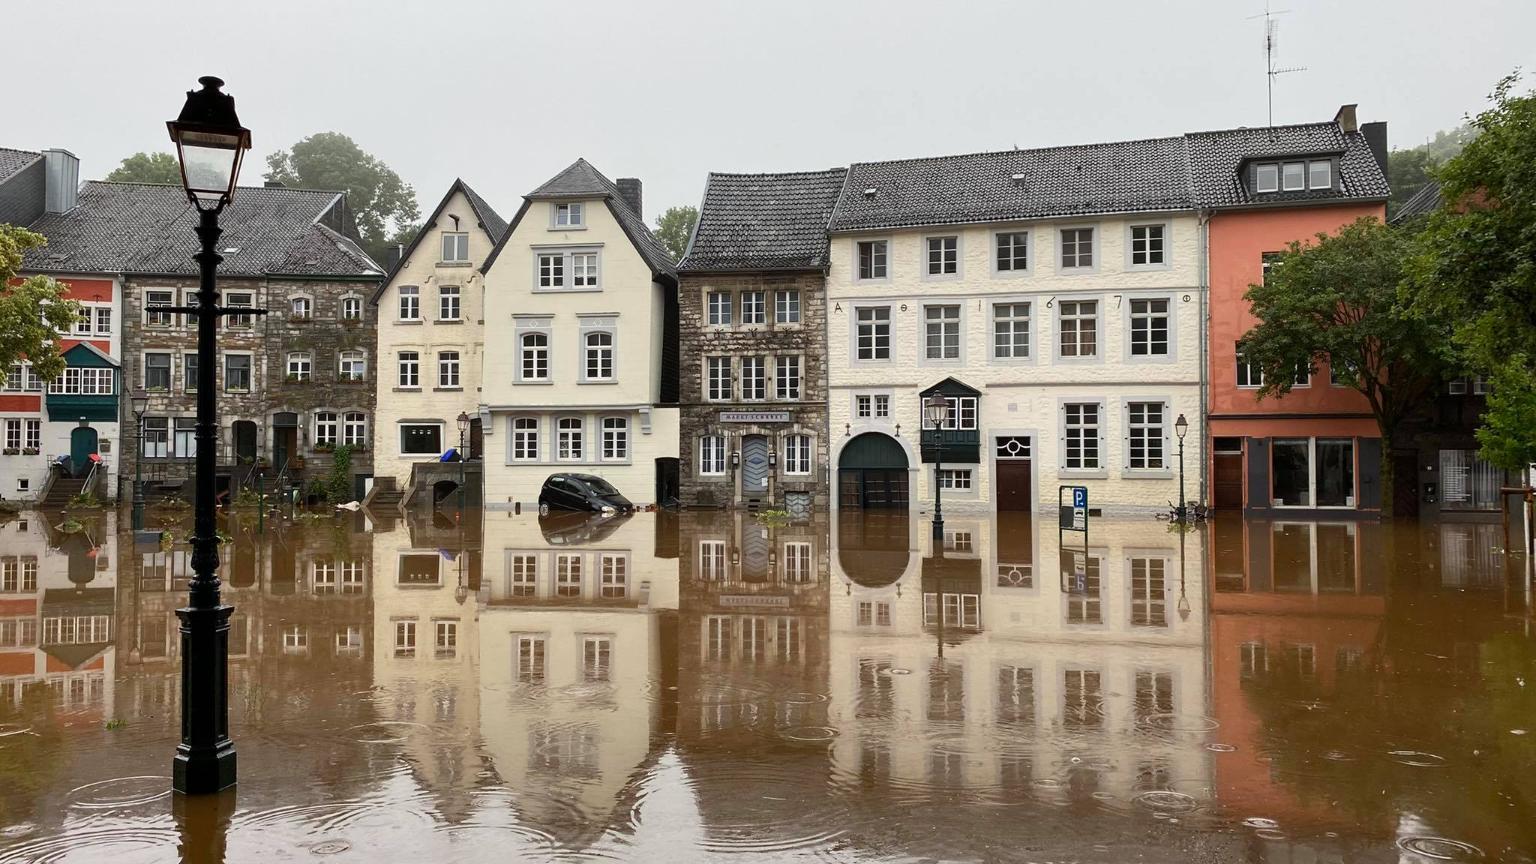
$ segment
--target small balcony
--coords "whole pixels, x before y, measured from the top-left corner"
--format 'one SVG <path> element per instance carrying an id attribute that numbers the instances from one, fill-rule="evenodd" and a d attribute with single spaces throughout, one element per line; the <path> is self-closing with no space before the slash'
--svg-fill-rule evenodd
<path id="1" fill-rule="evenodd" d="M 921 432 L 921 457 L 924 464 L 939 461 L 945 463 L 968 464 L 976 464 L 980 462 L 980 438 L 979 429 L 950 429 L 936 430 L 926 429 Z"/>

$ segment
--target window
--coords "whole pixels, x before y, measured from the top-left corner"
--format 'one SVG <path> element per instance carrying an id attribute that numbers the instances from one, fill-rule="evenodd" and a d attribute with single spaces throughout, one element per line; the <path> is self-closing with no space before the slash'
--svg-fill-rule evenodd
<path id="1" fill-rule="evenodd" d="M 951 236 L 947 237 L 927 237 L 927 275 L 932 276 L 958 275 L 958 237 Z"/>
<path id="2" fill-rule="evenodd" d="M 709 292 L 707 296 L 708 323 L 712 326 L 728 326 L 732 324 L 732 295 L 727 292 Z"/>
<path id="3" fill-rule="evenodd" d="M 995 359 L 1024 359 L 1029 357 L 1030 325 L 1030 304 L 1026 302 L 1017 303 L 1001 303 L 993 305 L 993 350 Z"/>
<path id="4" fill-rule="evenodd" d="M 1167 562 L 1164 558 L 1134 557 L 1129 559 L 1131 571 L 1131 622 L 1133 626 L 1162 627 L 1167 625 L 1166 608 L 1166 574 Z"/>
<path id="5" fill-rule="evenodd" d="M 967 491 L 972 489 L 972 481 L 973 473 L 971 469 L 950 469 L 946 468 L 938 470 L 938 486 L 944 490 L 952 490 Z"/>
<path id="6" fill-rule="evenodd" d="M 337 442 L 338 434 L 338 415 L 334 412 L 323 411 L 315 413 L 315 422 L 314 443 L 318 446 L 327 446 L 334 447 Z"/>
<path id="7" fill-rule="evenodd" d="M 415 388 L 420 386 L 419 372 L 420 362 L 420 354 L 415 351 L 401 351 L 398 356 L 398 387 Z"/>
<path id="8" fill-rule="evenodd" d="M 996 249 L 995 260 L 997 272 L 1023 272 L 1028 270 L 1028 232 L 1004 232 L 996 235 Z"/>
<path id="9" fill-rule="evenodd" d="M 168 391 L 171 386 L 172 355 L 167 352 L 153 352 L 144 354 L 143 377 L 143 385 L 146 390 L 155 391 Z"/>
<path id="10" fill-rule="evenodd" d="M 514 554 L 509 556 L 509 595 L 513 597 L 531 597 L 536 595 L 537 587 L 538 556 L 530 554 Z"/>
<path id="11" fill-rule="evenodd" d="M 856 309 L 856 359 L 861 360 L 887 360 L 891 358 L 891 307 L 861 307 Z"/>
<path id="12" fill-rule="evenodd" d="M 614 333 L 603 331 L 596 331 L 585 334 L 585 381 L 599 381 L 614 380 Z"/>
<path id="13" fill-rule="evenodd" d="M 412 620 L 395 621 L 394 656 L 398 658 L 414 657 L 416 646 L 416 622 Z"/>
<path id="14" fill-rule="evenodd" d="M 707 399 L 716 401 L 729 400 L 732 395 L 732 376 L 731 359 L 727 357 L 707 357 L 706 361 L 707 379 Z"/>
<path id="15" fill-rule="evenodd" d="M 925 358 L 931 360 L 958 360 L 960 355 L 960 305 L 955 305 L 925 306 Z"/>
<path id="16" fill-rule="evenodd" d="M 785 444 L 784 473 L 788 475 L 807 475 L 811 473 L 811 437 L 803 434 L 795 434 L 785 437 Z"/>
<path id="17" fill-rule="evenodd" d="M 700 577 L 705 581 L 721 581 L 727 577 L 726 552 L 726 543 L 722 541 L 699 541 L 699 569 Z"/>
<path id="18" fill-rule="evenodd" d="M 22 430 L 22 423 L 20 418 L 5 418 L 5 438 L 4 445 L 7 450 L 16 451 L 21 448 Z"/>
<path id="19" fill-rule="evenodd" d="M 525 635 L 517 637 L 516 644 L 517 680 L 521 683 L 538 685 L 544 682 L 546 665 L 545 650 L 545 638 Z"/>
<path id="20" fill-rule="evenodd" d="M 224 306 L 229 307 L 250 308 L 254 306 L 254 294 L 247 292 L 225 292 L 224 297 Z M 249 313 L 236 313 L 224 316 L 225 325 L 233 329 L 251 329 L 255 317 Z"/>
<path id="21" fill-rule="evenodd" d="M 582 556 L 578 554 L 562 554 L 556 556 L 556 571 L 555 590 L 556 596 L 569 597 L 575 597 L 580 596 L 582 583 Z"/>
<path id="22" fill-rule="evenodd" d="M 1236 356 L 1236 379 L 1238 387 L 1256 389 L 1263 386 L 1263 374 L 1262 369 L 1258 364 L 1250 362 L 1240 351 Z"/>
<path id="23" fill-rule="evenodd" d="M 549 376 L 549 339 L 546 333 L 526 333 L 521 338 L 521 376 L 523 381 L 547 381 Z"/>
<path id="24" fill-rule="evenodd" d="M 761 401 L 766 399 L 765 359 L 762 355 L 741 357 L 741 383 L 742 393 L 741 398 L 746 401 Z"/>
<path id="25" fill-rule="evenodd" d="M 77 319 L 73 327 L 73 333 L 77 335 L 90 336 L 93 331 L 93 316 L 91 307 L 82 305 L 77 309 Z"/>
<path id="26" fill-rule="evenodd" d="M 175 327 L 177 322 L 175 313 L 169 311 L 157 310 L 152 307 L 159 306 L 170 306 L 175 304 L 175 291 L 168 289 L 163 290 L 148 290 L 144 291 L 145 317 L 145 326 L 153 328 L 166 328 Z"/>
<path id="27" fill-rule="evenodd" d="M 401 424 L 399 428 L 400 436 L 400 451 L 402 455 L 429 455 L 436 456 L 442 452 L 441 440 L 443 428 L 441 424 Z"/>
<path id="28" fill-rule="evenodd" d="M 977 430 L 977 397 L 971 396 L 945 396 L 949 410 L 942 428 L 949 430 Z M 934 428 L 923 420 L 923 428 Z"/>
<path id="29" fill-rule="evenodd" d="M 514 461 L 537 461 L 539 457 L 539 419 L 532 417 L 517 417 L 512 420 L 512 457 Z"/>
<path id="30" fill-rule="evenodd" d="M 869 395 L 855 395 L 855 413 L 858 418 L 869 418 L 873 416 L 873 396 Z"/>
<path id="31" fill-rule="evenodd" d="M 723 475 L 726 470 L 725 440 L 723 436 L 705 436 L 699 439 L 699 471 L 701 475 Z"/>
<path id="32" fill-rule="evenodd" d="M 801 320 L 801 298 L 799 290 L 780 290 L 775 292 L 775 319 L 777 324 L 798 324 Z"/>
<path id="33" fill-rule="evenodd" d="M 801 396 L 801 358 L 797 355 L 784 355 L 776 358 L 775 393 L 776 398 L 780 400 L 799 400 Z"/>
<path id="34" fill-rule="evenodd" d="M 1091 269 L 1094 265 L 1093 247 L 1094 243 L 1094 228 L 1065 228 L 1060 231 L 1061 247 L 1061 269 Z"/>
<path id="35" fill-rule="evenodd" d="M 1165 224 L 1153 224 L 1151 225 L 1133 225 L 1130 229 L 1131 250 L 1131 262 L 1132 266 L 1155 266 L 1165 264 Z"/>
<path id="36" fill-rule="evenodd" d="M 1166 465 L 1164 456 L 1165 420 L 1165 404 L 1158 402 L 1129 402 L 1127 406 L 1127 464 L 1130 469 L 1137 470 L 1165 469 Z"/>
<path id="37" fill-rule="evenodd" d="M 1256 167 L 1256 192 L 1275 192 L 1279 190 L 1279 166 L 1275 164 L 1261 164 Z"/>
<path id="38" fill-rule="evenodd" d="M 1331 177 L 1332 171 L 1332 163 L 1326 159 L 1308 162 L 1308 185 L 1310 189 L 1329 189 L 1332 185 Z"/>
<path id="39" fill-rule="evenodd" d="M 1354 441 L 1349 439 L 1279 439 L 1273 442 L 1271 457 L 1272 496 L 1276 507 L 1354 507 Z"/>
<path id="40" fill-rule="evenodd" d="M 399 320 L 406 321 L 415 321 L 420 320 L 420 290 L 418 286 L 409 285 L 399 287 Z"/>
<path id="41" fill-rule="evenodd" d="M 1281 169 L 1282 189 L 1286 191 L 1297 191 L 1305 189 L 1305 163 L 1299 162 L 1289 162 L 1283 164 Z"/>
<path id="42" fill-rule="evenodd" d="M 741 323 L 745 325 L 761 325 L 766 324 L 766 296 L 764 291 L 746 291 L 741 294 Z"/>
<path id="43" fill-rule="evenodd" d="M 1133 357 L 1169 356 L 1169 299 L 1131 299 L 1130 304 L 1130 352 Z"/>
<path id="44" fill-rule="evenodd" d="M 169 454 L 169 441 L 170 419 L 166 417 L 144 417 L 143 422 L 143 438 L 141 453 L 144 458 L 166 458 Z"/>
<path id="45" fill-rule="evenodd" d="M 584 422 L 582 418 L 570 417 L 558 419 L 557 428 L 557 459 L 563 461 L 579 461 L 583 458 L 584 452 L 583 444 Z"/>
<path id="46" fill-rule="evenodd" d="M 1069 403 L 1064 405 L 1064 432 L 1066 454 L 1063 467 L 1068 470 L 1096 470 L 1100 468 L 1100 406 L 1096 403 Z"/>
<path id="47" fill-rule="evenodd" d="M 1330 358 L 1330 382 L 1332 386 L 1347 387 L 1355 386 L 1359 379 L 1347 361 L 1341 360 L 1335 361 Z M 1474 392 L 1486 392 L 1486 380 L 1480 378 L 1483 382 L 1484 390 L 1477 390 L 1474 385 Z"/>
<path id="48" fill-rule="evenodd" d="M 1031 455 L 1031 439 L 1027 436 L 1005 436 L 996 438 L 996 458 L 1003 460 L 1016 459 L 1028 459 Z"/>
<path id="49" fill-rule="evenodd" d="M 1294 375 L 1292 386 L 1305 388 L 1310 386 L 1311 377 L 1313 373 L 1313 368 L 1309 362 L 1308 364 L 1297 365 Z"/>
<path id="50" fill-rule="evenodd" d="M 627 556 L 615 554 L 601 554 L 600 559 L 600 595 L 605 598 L 621 598 L 627 596 Z"/>
<path id="51" fill-rule="evenodd" d="M 560 289 L 565 287 L 564 270 L 565 257 L 559 253 L 542 253 L 537 256 L 538 276 L 538 288 Z"/>
<path id="52" fill-rule="evenodd" d="M 461 286 L 449 285 L 439 286 L 439 302 L 438 321 L 457 321 L 461 319 Z"/>
<path id="53" fill-rule="evenodd" d="M 343 439 L 342 443 L 350 447 L 366 447 L 368 438 L 367 421 L 365 413 L 357 411 L 345 413 L 343 417 Z"/>
<path id="54" fill-rule="evenodd" d="M 576 202 L 554 205 L 553 212 L 554 226 L 563 228 L 580 227 L 584 226 L 584 204 Z"/>
<path id="55" fill-rule="evenodd" d="M 602 420 L 602 459 L 606 461 L 622 461 L 629 458 L 628 444 L 629 436 L 629 422 L 627 418 L 619 417 L 609 417 Z"/>
<path id="56" fill-rule="evenodd" d="M 309 320 L 312 316 L 312 303 L 311 298 L 300 296 L 291 298 L 291 317 L 296 320 Z"/>
<path id="57" fill-rule="evenodd" d="M 347 321 L 359 321 L 363 318 L 362 299 L 357 297 L 345 297 L 341 299 L 340 307 L 342 320 Z"/>
<path id="58" fill-rule="evenodd" d="M 47 392 L 53 394 L 88 395 L 112 395 L 115 391 L 115 377 L 112 369 L 104 367 L 71 367 L 65 368 L 61 374 L 47 385 Z"/>
<path id="59" fill-rule="evenodd" d="M 365 381 L 367 364 L 365 351 L 360 350 L 343 350 L 338 357 L 338 378 L 343 381 Z"/>
<path id="60" fill-rule="evenodd" d="M 882 240 L 862 241 L 857 243 L 857 269 L 858 279 L 862 280 L 885 279 L 887 274 L 888 241 Z"/>
<path id="61" fill-rule="evenodd" d="M 595 287 L 599 286 L 598 261 L 598 255 L 594 252 L 586 252 L 582 253 L 571 253 L 572 287 Z"/>
<path id="62" fill-rule="evenodd" d="M 108 306 L 99 306 L 95 308 L 95 333 L 99 336 L 105 336 L 111 334 L 113 326 L 113 309 Z"/>
<path id="63" fill-rule="evenodd" d="M 287 355 L 287 377 L 290 382 L 306 382 L 311 380 L 312 366 L 312 359 L 309 352 L 292 352 Z"/>
<path id="64" fill-rule="evenodd" d="M 1059 303 L 1060 355 L 1065 358 L 1078 357 L 1093 357 L 1097 355 L 1096 347 L 1097 301 L 1063 301 Z"/>
<path id="65" fill-rule="evenodd" d="M 605 682 L 610 680 L 612 643 L 610 638 L 588 636 L 583 639 L 583 679 L 589 682 Z"/>
<path id="66" fill-rule="evenodd" d="M 457 640 L 457 621 L 449 620 L 436 620 L 435 625 L 435 654 L 439 657 L 452 657 L 456 654 Z"/>
<path id="67" fill-rule="evenodd" d="M 437 387 L 442 388 L 460 388 L 460 355 L 458 351 L 439 351 L 438 355 L 437 370 Z"/>
<path id="68" fill-rule="evenodd" d="M 40 451 L 41 447 L 41 419 L 26 419 L 25 424 L 25 437 L 23 446 L 25 450 Z"/>
<path id="69" fill-rule="evenodd" d="M 469 261 L 468 241 L 469 237 L 467 232 L 444 232 L 441 236 L 441 249 L 442 253 L 441 262 L 446 263 L 463 263 Z"/>

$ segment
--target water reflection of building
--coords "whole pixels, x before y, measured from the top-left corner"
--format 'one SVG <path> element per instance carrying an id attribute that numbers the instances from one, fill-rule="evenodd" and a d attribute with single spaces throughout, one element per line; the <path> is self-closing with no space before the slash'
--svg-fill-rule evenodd
<path id="1" fill-rule="evenodd" d="M 1000 790 L 1004 796 L 1058 784 L 1075 797 L 1097 792 L 1121 797 L 1180 784 L 1179 790 L 1196 795 L 1209 784 L 1206 752 L 1186 739 L 1200 730 L 1208 695 L 1204 667 L 1200 543 L 1181 544 L 1165 525 L 1151 520 L 1096 526 L 1081 560 L 1071 554 L 1081 536 L 1068 533 L 1065 551 L 1054 525 L 1044 530 L 1023 513 L 1002 513 L 991 517 L 949 518 L 942 543 L 930 541 L 925 521 L 909 526 L 860 524 L 858 515 L 841 517 L 831 599 L 831 722 L 842 731 L 832 748 L 839 772 L 877 783 Z"/>
<path id="2" fill-rule="evenodd" d="M 99 723 L 114 716 L 114 682 L 116 667 L 114 606 L 117 583 L 115 513 L 102 511 L 68 517 L 63 514 L 32 511 L 0 525 L 0 714 L 20 705 L 28 688 L 39 684 L 51 689 L 53 703 L 70 722 Z"/>

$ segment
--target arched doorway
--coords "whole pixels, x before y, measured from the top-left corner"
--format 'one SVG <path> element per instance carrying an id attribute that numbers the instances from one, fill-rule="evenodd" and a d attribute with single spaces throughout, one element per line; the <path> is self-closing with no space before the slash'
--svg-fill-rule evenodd
<path id="1" fill-rule="evenodd" d="M 909 465 L 906 453 L 898 441 L 884 433 L 870 432 L 854 437 L 843 449 L 839 463 L 839 501 L 843 508 L 906 508 L 908 504 Z"/>
<path id="2" fill-rule="evenodd" d="M 70 469 L 74 477 L 84 477 L 89 471 L 92 463 L 91 456 L 98 452 L 99 442 L 99 436 L 97 430 L 88 426 L 78 426 L 70 431 L 71 448 Z"/>

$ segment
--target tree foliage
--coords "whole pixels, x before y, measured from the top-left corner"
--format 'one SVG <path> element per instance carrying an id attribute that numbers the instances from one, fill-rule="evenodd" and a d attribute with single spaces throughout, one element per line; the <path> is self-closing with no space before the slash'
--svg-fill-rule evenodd
<path id="1" fill-rule="evenodd" d="M 169 153 L 161 152 L 150 153 L 139 152 L 123 159 L 120 165 L 106 176 L 106 181 L 181 185 L 182 181 L 179 164 L 175 156 Z"/>
<path id="2" fill-rule="evenodd" d="M 1334 370 L 1349 370 L 1338 377 L 1366 397 L 1381 432 L 1383 508 L 1390 515 L 1392 499 L 1392 440 L 1396 432 L 1440 382 L 1450 351 L 1449 328 L 1432 316 L 1415 314 L 1400 297 L 1411 240 L 1404 230 L 1381 223 L 1373 217 L 1363 217 L 1333 235 L 1319 234 L 1311 244 L 1293 242 L 1272 264 L 1264 284 L 1252 285 L 1245 296 L 1260 322 L 1240 340 L 1239 351 L 1264 370 L 1260 397 L 1289 393 L 1299 370 L 1326 360 Z"/>
<path id="3" fill-rule="evenodd" d="M 658 217 L 655 233 L 670 252 L 675 260 L 680 260 L 685 252 L 699 217 L 697 208 L 690 206 L 673 206 Z"/>
<path id="4" fill-rule="evenodd" d="M 414 189 L 377 157 L 365 152 L 348 136 L 334 132 L 322 132 L 302 139 L 287 150 L 281 150 L 268 156 L 265 179 L 293 187 L 345 191 L 365 249 L 378 261 L 385 261 L 393 232 L 418 221 L 420 217 Z"/>
<path id="5" fill-rule="evenodd" d="M 44 246 L 47 240 L 41 235 L 15 226 L 0 224 L 0 377 L 21 360 L 29 361 L 35 374 L 45 380 L 51 380 L 63 372 L 64 362 L 59 350 L 57 335 L 62 332 L 69 332 L 78 316 L 79 304 L 65 298 L 66 286 L 50 277 L 40 275 L 18 278 L 26 251 Z"/>
<path id="6" fill-rule="evenodd" d="M 1438 171 L 1445 206 L 1430 217 L 1420 237 L 1412 267 L 1412 295 L 1417 309 L 1426 316 L 1455 322 L 1455 342 L 1467 367 L 1491 373 L 1496 385 L 1480 436 L 1484 456 L 1506 468 L 1517 469 L 1536 461 L 1536 344 L 1536 94 L 1514 95 L 1515 76 L 1501 80 L 1491 97 L 1493 105 L 1470 122 L 1477 137 Z"/>

